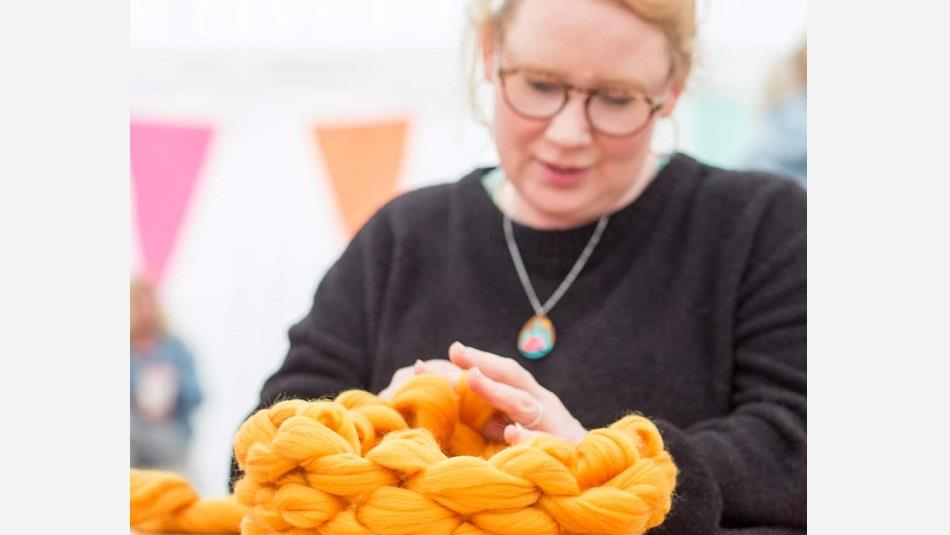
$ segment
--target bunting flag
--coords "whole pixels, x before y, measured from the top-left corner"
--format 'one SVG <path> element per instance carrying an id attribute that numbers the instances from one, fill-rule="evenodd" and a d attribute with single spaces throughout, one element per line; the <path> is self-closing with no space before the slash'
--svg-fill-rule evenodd
<path id="1" fill-rule="evenodd" d="M 326 170 L 332 185 L 348 236 L 350 239 L 372 214 L 395 195 L 404 156 L 408 121 L 402 119 L 390 121 L 356 125 L 318 126 L 315 131 L 317 149 L 322 156 Z"/>
<path id="2" fill-rule="evenodd" d="M 210 126 L 185 126 L 136 121 L 131 122 L 130 143 L 130 162 L 137 228 L 144 274 L 157 284 L 161 282 L 167 264 L 172 252 L 187 208 L 205 158 L 212 131 Z"/>

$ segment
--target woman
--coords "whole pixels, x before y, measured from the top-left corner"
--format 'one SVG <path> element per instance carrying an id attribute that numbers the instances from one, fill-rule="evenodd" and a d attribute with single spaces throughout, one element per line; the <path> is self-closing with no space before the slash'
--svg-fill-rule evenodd
<path id="1" fill-rule="evenodd" d="M 192 412 L 203 400 L 192 356 L 183 343 L 168 333 L 158 302 L 154 285 L 143 279 L 134 279 L 130 286 L 130 310 L 131 466 L 139 467 L 182 468 L 186 461 L 189 442 L 192 434 L 190 419 Z"/>
<path id="2" fill-rule="evenodd" d="M 805 194 L 795 183 L 774 177 L 714 169 L 678 153 L 665 160 L 649 151 L 655 121 L 672 113 L 689 73 L 695 27 L 692 1 L 518 0 L 490 9 L 486 0 L 474 4 L 485 78 L 495 86 L 493 131 L 501 166 L 476 170 L 454 183 L 413 191 L 386 205 L 364 226 L 318 287 L 311 312 L 290 330 L 290 348 L 284 364 L 263 386 L 261 408 L 281 397 L 314 398 L 356 387 L 388 395 L 414 373 L 438 373 L 455 380 L 464 373 L 471 385 L 505 415 L 484 428 L 484 435 L 516 443 L 540 431 L 576 441 L 589 429 L 605 426 L 633 410 L 655 420 L 680 470 L 673 509 L 658 533 L 711 533 L 734 528 L 769 528 L 771 534 L 805 529 Z"/>

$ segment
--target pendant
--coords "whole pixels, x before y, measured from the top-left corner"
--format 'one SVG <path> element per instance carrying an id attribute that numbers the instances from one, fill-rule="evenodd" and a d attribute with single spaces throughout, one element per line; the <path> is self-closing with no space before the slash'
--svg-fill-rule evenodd
<path id="1" fill-rule="evenodd" d="M 546 315 L 535 315 L 528 320 L 521 331 L 518 338 L 518 349 L 524 357 L 533 360 L 543 358 L 553 350 L 556 338 L 555 330 L 552 322 Z"/>

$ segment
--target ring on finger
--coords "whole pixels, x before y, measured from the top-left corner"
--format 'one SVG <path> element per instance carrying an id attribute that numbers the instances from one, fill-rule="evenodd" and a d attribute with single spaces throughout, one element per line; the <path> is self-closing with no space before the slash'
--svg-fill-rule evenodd
<path id="1" fill-rule="evenodd" d="M 533 429 L 538 426 L 543 418 L 544 414 L 544 405 L 540 401 L 536 401 L 537 407 L 537 414 L 533 420 L 530 423 L 522 424 L 525 428 L 529 429 Z"/>

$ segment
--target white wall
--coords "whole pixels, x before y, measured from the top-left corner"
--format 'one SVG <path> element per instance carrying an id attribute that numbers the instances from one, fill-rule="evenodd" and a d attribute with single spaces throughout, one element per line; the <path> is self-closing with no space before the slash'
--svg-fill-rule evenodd
<path id="1" fill-rule="evenodd" d="M 279 365 L 287 349 L 286 329 L 306 312 L 317 282 L 345 245 L 345 237 L 311 133 L 315 122 L 386 116 L 409 116 L 412 121 L 401 187 L 406 188 L 455 179 L 475 165 L 493 161 L 488 134 L 473 121 L 466 104 L 458 63 L 464 9 L 462 0 L 350 0 L 342 2 L 232 0 L 228 2 L 138 0 L 131 4 L 130 112 L 137 119 L 204 121 L 216 126 L 209 154 L 166 273 L 162 296 L 173 327 L 195 352 L 207 399 L 197 416 L 192 478 L 201 493 L 211 495 L 224 493 L 230 442 L 237 425 L 255 403 L 263 379 Z M 805 32 L 805 3 L 801 0 L 713 0 L 701 3 L 701 58 L 693 84 L 680 112 L 680 147 L 715 163 L 727 163 L 749 128 L 768 65 L 794 48 Z M 705 111 L 723 101 L 734 107 L 731 138 L 717 146 L 703 145 L 704 133 L 723 125 L 704 124 Z"/>

